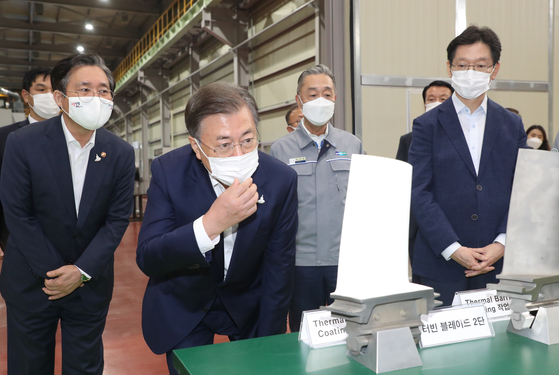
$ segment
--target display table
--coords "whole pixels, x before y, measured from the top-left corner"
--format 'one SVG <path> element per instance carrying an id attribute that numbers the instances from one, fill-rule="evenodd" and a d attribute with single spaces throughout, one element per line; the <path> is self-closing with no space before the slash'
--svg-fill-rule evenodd
<path id="1" fill-rule="evenodd" d="M 174 352 L 174 363 L 180 375 L 249 375 L 294 375 L 305 374 L 324 375 L 365 374 L 370 375 L 375 373 L 347 357 L 345 345 L 319 349 L 311 349 L 305 344 L 298 342 L 298 334 L 294 333 L 254 339 L 178 350 Z M 501 375 L 552 375 L 559 374 L 559 345 L 548 346 L 505 331 L 508 322 L 494 322 L 495 337 L 492 338 L 418 350 L 424 366 L 391 372 L 390 375 L 412 375 L 417 374 L 440 375 Z"/>

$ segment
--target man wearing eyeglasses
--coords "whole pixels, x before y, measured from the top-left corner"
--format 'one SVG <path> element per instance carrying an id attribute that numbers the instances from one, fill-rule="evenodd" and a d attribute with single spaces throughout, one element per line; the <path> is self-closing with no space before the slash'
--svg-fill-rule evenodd
<path id="1" fill-rule="evenodd" d="M 451 98 L 435 108 L 414 120 L 409 160 L 413 167 L 412 212 L 419 226 L 412 262 L 415 282 L 433 287 L 440 295 L 444 305 L 450 305 L 456 291 L 484 288 L 488 282 L 496 282 L 496 276 L 502 269 L 508 210 L 518 149 L 526 146 L 526 136 L 521 118 L 513 114 L 488 98 L 486 94 L 500 69 L 501 44 L 496 34 L 487 27 L 470 26 L 449 44 L 447 50 L 447 70 L 455 91 Z"/>
<path id="2" fill-rule="evenodd" d="M 102 374 L 104 365 L 102 336 L 113 288 L 114 253 L 127 227 L 133 204 L 134 174 L 135 170 L 133 148 L 117 136 L 101 128 L 108 120 L 112 111 L 114 80 L 103 60 L 91 51 L 70 56 L 58 62 L 50 74 L 55 101 L 64 114 L 36 124 L 31 124 L 10 134 L 7 141 L 1 178 L 1 197 L 8 228 L 10 232 L 0 277 L 0 290 L 6 302 L 8 334 L 8 374 L 53 374 L 57 325 L 61 326 L 62 348 L 62 374 Z"/>
<path id="3" fill-rule="evenodd" d="M 170 374 L 178 374 L 173 365 L 173 350 L 183 348 L 211 344 L 215 334 L 226 335 L 232 340 L 251 338 L 284 333 L 289 301 L 292 292 L 295 255 L 295 236 L 297 228 L 297 176 L 289 167 L 258 150 L 257 127 L 259 120 L 256 102 L 246 89 L 221 81 L 204 86 L 191 97 L 185 109 L 185 118 L 190 144 L 175 150 L 153 160 L 147 207 L 138 241 L 137 262 L 141 270 L 150 278 L 144 297 L 142 316 L 144 339 L 155 354 L 166 354 Z"/>

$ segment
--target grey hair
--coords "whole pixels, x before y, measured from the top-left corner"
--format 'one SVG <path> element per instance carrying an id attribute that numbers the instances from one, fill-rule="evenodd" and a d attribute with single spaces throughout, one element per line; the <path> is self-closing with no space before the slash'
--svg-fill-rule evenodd
<path id="1" fill-rule="evenodd" d="M 95 66 L 101 68 L 106 75 L 108 79 L 111 91 L 114 91 L 115 85 L 114 77 L 102 58 L 94 52 L 90 51 L 84 51 L 84 52 L 71 55 L 59 61 L 53 69 L 50 76 L 53 90 L 57 90 L 66 93 L 66 89 L 70 79 L 72 70 L 77 67 L 88 66 Z"/>
<path id="2" fill-rule="evenodd" d="M 247 107 L 251 112 L 255 127 L 258 127 L 259 121 L 258 108 L 255 100 L 251 94 L 245 88 L 226 82 L 214 82 L 200 88 L 189 100 L 185 109 L 185 123 L 188 131 L 192 137 L 200 140 L 201 127 L 201 123 L 206 117 L 217 114 L 231 115 L 241 111 L 243 107 Z"/>
<path id="3" fill-rule="evenodd" d="M 329 68 L 325 65 L 324 64 L 321 64 L 308 68 L 302 72 L 298 79 L 297 94 L 300 95 L 300 91 L 303 85 L 305 77 L 310 76 L 308 75 L 324 74 L 330 77 L 333 83 L 335 89 L 335 78 L 333 74 Z"/>

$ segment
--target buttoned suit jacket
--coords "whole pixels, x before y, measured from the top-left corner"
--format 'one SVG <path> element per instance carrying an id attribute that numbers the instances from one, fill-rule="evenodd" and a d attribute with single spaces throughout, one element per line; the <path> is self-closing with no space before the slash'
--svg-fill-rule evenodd
<path id="1" fill-rule="evenodd" d="M 76 212 L 68 150 L 59 115 L 51 119 L 30 125 L 10 134 L 7 141 L 0 183 L 0 193 L 8 228 L 10 232 L 0 276 L 0 290 L 6 302 L 27 311 L 42 311 L 50 305 L 49 297 L 42 290 L 46 273 L 68 264 L 75 264 L 93 278 L 72 293 L 78 293 L 85 306 L 95 312 L 107 307 L 112 296 L 114 253 L 127 227 L 133 204 L 134 172 L 134 154 L 131 146 L 113 134 L 102 128 L 96 131 L 95 145 L 90 151 L 78 216 Z"/>
<path id="2" fill-rule="evenodd" d="M 259 151 L 259 165 L 252 178 L 264 203 L 258 204 L 256 213 L 239 223 L 237 235 L 227 275 L 224 281 L 223 236 L 207 259 L 198 248 L 193 229 L 193 222 L 208 211 L 216 198 L 207 170 L 194 154 L 189 144 L 155 159 L 152 164 L 152 177 L 148 193 L 148 201 L 138 242 L 137 261 L 140 268 L 150 279 L 144 296 L 142 320 L 144 337 L 149 347 L 158 355 L 171 350 L 197 326 L 218 296 L 234 322 L 245 338 L 258 337 L 283 333 L 292 290 L 295 258 L 295 238 L 297 227 L 297 181 L 295 171 L 268 155 Z"/>
<path id="3" fill-rule="evenodd" d="M 478 174 L 476 174 L 469 149 L 452 100 L 448 99 L 437 107 L 414 120 L 412 141 L 408 160 L 413 165 L 412 213 L 418 223 L 419 228 L 413 256 L 413 273 L 436 281 L 457 281 L 465 277 L 465 268 L 453 260 L 446 261 L 441 253 L 455 241 L 466 247 L 478 248 L 491 244 L 500 233 L 505 233 L 516 160 L 519 148 L 526 147 L 526 136 L 521 119 L 488 98 L 485 130 Z M 480 276 L 492 282 L 501 271 L 503 259 L 495 263 L 495 270 Z"/>
<path id="4" fill-rule="evenodd" d="M 1 170 L 2 162 L 6 144 L 7 139 L 9 134 L 29 124 L 29 119 L 27 118 L 23 121 L 8 125 L 0 128 L 0 172 Z M 0 247 L 5 248 L 9 234 L 5 221 L 2 205 L 0 203 Z"/>

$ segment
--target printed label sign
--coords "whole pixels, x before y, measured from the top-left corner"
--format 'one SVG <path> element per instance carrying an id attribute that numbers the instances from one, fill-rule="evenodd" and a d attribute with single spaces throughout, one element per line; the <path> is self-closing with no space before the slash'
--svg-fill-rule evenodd
<path id="1" fill-rule="evenodd" d="M 428 315 L 421 315 L 421 319 L 424 325 L 420 327 L 421 334 L 420 345 L 424 348 L 490 337 L 495 336 L 491 322 L 488 320 L 484 305 L 476 305 L 474 306 L 465 306 L 453 307 L 445 309 L 430 311 Z"/>
<path id="2" fill-rule="evenodd" d="M 346 323 L 343 318 L 332 317 L 330 311 L 319 310 L 303 311 L 301 327 L 299 334 L 299 341 L 302 341 L 312 348 L 324 347 L 345 344 L 347 336 L 348 336 L 345 330 Z"/>
<path id="3" fill-rule="evenodd" d="M 457 292 L 453 301 L 453 306 L 462 305 L 462 306 L 466 305 L 470 306 L 484 304 L 488 318 L 492 321 L 504 320 L 509 318 L 512 313 L 510 306 L 510 298 L 508 297 L 497 295 L 497 290 L 487 289 L 481 289 L 469 291 Z"/>

